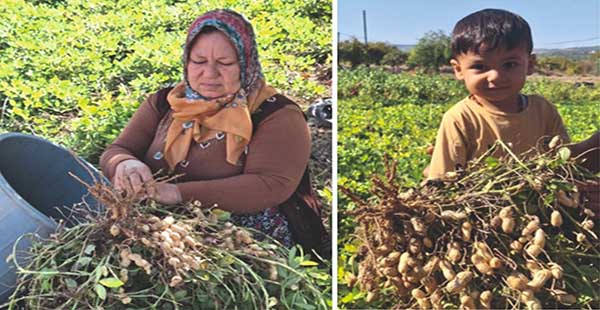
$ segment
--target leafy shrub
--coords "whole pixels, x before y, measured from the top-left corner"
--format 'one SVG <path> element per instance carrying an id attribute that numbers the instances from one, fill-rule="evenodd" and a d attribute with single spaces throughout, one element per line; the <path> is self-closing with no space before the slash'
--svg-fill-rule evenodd
<path id="1" fill-rule="evenodd" d="M 451 40 L 450 36 L 441 31 L 430 31 L 420 38 L 415 47 L 410 52 L 408 59 L 408 64 L 412 66 L 416 66 L 424 68 L 428 71 L 438 71 L 441 66 L 449 64 L 451 53 L 451 48 L 450 44 Z"/>

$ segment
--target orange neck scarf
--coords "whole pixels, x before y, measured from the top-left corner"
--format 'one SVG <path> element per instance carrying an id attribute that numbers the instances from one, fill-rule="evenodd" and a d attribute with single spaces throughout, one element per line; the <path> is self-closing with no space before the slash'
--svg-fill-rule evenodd
<path id="1" fill-rule="evenodd" d="M 171 171 L 175 169 L 177 164 L 186 159 L 193 140 L 197 143 L 206 139 L 209 130 L 221 131 L 226 133 L 226 159 L 229 164 L 236 165 L 241 155 L 251 139 L 253 129 L 250 115 L 257 109 L 264 100 L 276 94 L 276 90 L 261 80 L 258 87 L 247 96 L 242 89 L 236 94 L 210 100 L 198 99 L 186 99 L 185 94 L 185 83 L 181 82 L 170 91 L 167 98 L 172 110 L 173 121 L 168 130 L 164 154 Z"/>

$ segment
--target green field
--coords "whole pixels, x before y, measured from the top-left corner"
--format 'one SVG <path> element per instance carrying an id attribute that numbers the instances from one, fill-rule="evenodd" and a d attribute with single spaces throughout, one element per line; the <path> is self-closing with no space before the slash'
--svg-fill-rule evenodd
<path id="1" fill-rule="evenodd" d="M 182 77 L 182 50 L 188 26 L 195 18 L 207 11 L 218 8 L 228 8 L 244 14 L 254 26 L 263 71 L 268 82 L 303 106 L 320 97 L 330 97 L 331 67 L 331 22 L 332 6 L 329 0 L 203 0 L 199 1 L 153 0 L 113 1 L 105 0 L 0 0 L 0 132 L 19 132 L 33 134 L 67 147 L 95 165 L 104 148 L 115 139 L 145 97 L 168 85 L 179 82 Z M 329 268 L 311 267 L 311 274 L 327 301 L 331 304 L 331 280 Z M 331 193 L 330 174 L 322 174 L 317 182 L 324 187 L 320 192 Z M 298 304 L 298 307 L 314 308 L 311 304 Z"/>
<path id="2" fill-rule="evenodd" d="M 443 113 L 467 94 L 462 84 L 449 77 L 405 74 L 391 74 L 379 69 L 339 70 L 338 133 L 338 186 L 345 186 L 365 199 L 369 198 L 370 178 L 375 174 L 383 174 L 384 156 L 398 161 L 397 169 L 402 183 L 408 187 L 417 185 L 422 179 L 422 171 L 430 160 L 425 148 L 434 141 Z M 557 106 L 573 141 L 581 141 L 600 128 L 600 87 L 589 88 L 545 80 L 526 83 L 523 94 L 540 94 Z M 350 271 L 356 274 L 357 247 L 359 243 L 352 234 L 356 225 L 353 219 L 344 215 L 344 211 L 355 207 L 341 192 L 338 201 L 339 227 L 338 231 L 339 265 L 338 274 L 340 308 L 390 307 L 384 302 L 367 304 L 364 300 L 365 295 L 356 288 L 350 290 L 346 284 L 345 276 Z"/>
<path id="3" fill-rule="evenodd" d="M 189 24 L 198 16 L 207 11 L 218 8 L 229 8 L 244 14 L 252 23 L 256 31 L 260 57 L 266 78 L 274 86 L 303 104 L 320 97 L 329 96 L 329 87 L 326 83 L 331 66 L 331 2 L 324 0 L 298 1 L 262 0 L 258 1 L 228 0 L 224 1 L 208 0 L 198 1 L 150 0 L 120 1 L 96 0 L 41 0 L 37 1 L 8 0 L 0 2 L 0 132 L 13 131 L 35 134 L 66 146 L 95 164 L 105 145 L 113 141 L 146 95 L 182 79 L 182 48 Z"/>

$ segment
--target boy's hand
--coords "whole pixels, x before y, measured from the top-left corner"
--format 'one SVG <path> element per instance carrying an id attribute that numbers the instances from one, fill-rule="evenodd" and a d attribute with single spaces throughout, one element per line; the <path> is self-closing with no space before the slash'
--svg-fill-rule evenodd
<path id="1" fill-rule="evenodd" d="M 423 171 L 423 175 L 426 180 L 428 177 L 430 165 L 429 163 L 424 169 Z M 427 148 L 426 152 L 430 157 L 433 154 L 434 146 L 430 144 Z"/>

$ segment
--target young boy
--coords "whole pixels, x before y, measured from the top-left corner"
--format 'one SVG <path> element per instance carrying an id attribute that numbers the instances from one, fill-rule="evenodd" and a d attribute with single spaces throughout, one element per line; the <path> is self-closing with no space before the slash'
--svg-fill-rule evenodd
<path id="1" fill-rule="evenodd" d="M 541 137 L 560 135 L 565 143 L 569 138 L 557 109 L 543 98 L 536 95 L 524 95 L 520 93 L 528 75 L 534 72 L 535 58 L 530 27 L 522 17 L 507 11 L 496 9 L 485 9 L 466 16 L 456 24 L 452 36 L 452 58 L 451 63 L 456 77 L 464 82 L 470 95 L 458 103 L 444 114 L 437 136 L 427 178 L 432 179 L 442 178 L 446 173 L 466 166 L 467 162 L 479 157 L 489 149 L 497 140 L 501 140 L 511 147 L 514 153 L 519 154 L 535 146 Z"/>

